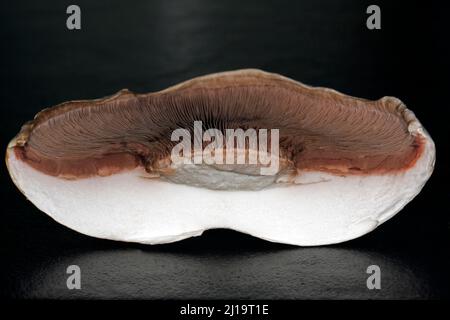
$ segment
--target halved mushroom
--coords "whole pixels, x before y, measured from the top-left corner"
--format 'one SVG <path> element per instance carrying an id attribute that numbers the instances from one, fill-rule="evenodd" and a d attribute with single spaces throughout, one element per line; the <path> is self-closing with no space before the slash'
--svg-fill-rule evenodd
<path id="1" fill-rule="evenodd" d="M 398 212 L 420 191 L 432 172 L 435 158 L 435 148 L 432 140 L 411 111 L 398 99 L 390 97 L 372 101 L 351 97 L 330 89 L 310 87 L 285 77 L 257 70 L 238 70 L 199 77 L 156 93 L 138 94 L 125 90 L 104 99 L 67 102 L 41 112 L 21 130 L 8 146 L 6 160 L 12 180 L 28 199 L 58 222 L 82 233 L 95 237 L 152 244 L 171 242 L 198 235 L 209 228 L 229 228 L 271 241 L 299 245 L 321 245 L 341 242 L 358 237 L 372 230 Z M 171 136 L 176 129 L 185 129 L 192 134 L 195 121 L 200 121 L 203 130 L 214 129 L 224 132 L 228 129 L 279 129 L 279 153 L 275 155 L 279 165 L 273 174 L 261 174 L 262 163 L 246 164 L 176 163 L 171 156 L 176 143 Z M 214 152 L 242 152 L 247 156 L 260 150 L 246 142 L 235 150 L 225 147 Z M 194 152 L 183 157 L 196 157 Z"/>

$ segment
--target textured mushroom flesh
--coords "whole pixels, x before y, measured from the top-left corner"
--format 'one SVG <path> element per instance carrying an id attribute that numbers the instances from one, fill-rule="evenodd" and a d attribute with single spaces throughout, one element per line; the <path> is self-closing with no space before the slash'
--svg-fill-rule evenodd
<path id="1" fill-rule="evenodd" d="M 370 231 L 393 216 L 418 194 L 433 171 L 435 156 L 434 142 L 411 111 L 398 99 L 390 97 L 372 101 L 347 96 L 330 89 L 310 87 L 282 76 L 255 70 L 240 70 L 196 78 L 159 92 L 147 94 L 135 94 L 125 90 L 104 99 L 68 102 L 43 111 L 25 125 L 8 147 L 6 159 L 11 177 L 20 190 L 40 209 L 62 224 L 87 235 L 103 238 L 152 244 L 171 242 L 198 235 L 209 228 L 230 228 L 272 241 L 306 246 L 337 243 L 358 237 Z M 204 129 L 280 129 L 280 169 L 272 176 L 261 176 L 251 165 L 173 165 L 169 154 L 175 142 L 171 141 L 171 131 L 180 128 L 192 130 L 193 121 L 202 121 Z M 246 150 L 234 150 L 246 153 L 256 152 L 246 146 Z"/>
<path id="2" fill-rule="evenodd" d="M 30 123 L 25 126 L 19 136 L 24 143 L 15 147 L 16 156 L 34 168 L 49 175 L 75 179 L 97 175 L 104 176 L 142 166 L 150 173 L 164 174 L 170 163 L 170 152 L 175 143 L 171 139 L 171 133 L 179 127 L 192 131 L 194 121 L 202 121 L 205 130 L 212 128 L 221 130 L 259 128 L 280 129 L 280 156 L 283 163 L 297 174 L 306 171 L 320 171 L 338 174 L 374 174 L 393 173 L 410 168 L 420 156 L 423 149 L 422 137 L 409 133 L 405 106 L 396 98 L 386 98 L 375 101 L 370 101 L 347 96 L 328 89 L 307 87 L 284 77 L 255 71 L 242 71 L 198 78 L 161 92 L 148 94 L 135 94 L 124 90 L 111 97 L 98 100 L 69 102 L 42 112 Z"/>

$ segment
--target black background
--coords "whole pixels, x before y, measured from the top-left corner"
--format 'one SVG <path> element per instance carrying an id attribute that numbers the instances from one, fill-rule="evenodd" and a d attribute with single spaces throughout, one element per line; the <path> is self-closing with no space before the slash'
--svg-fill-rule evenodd
<path id="1" fill-rule="evenodd" d="M 28 202 L 9 179 L 5 165 L 1 167 L 0 296 L 10 298 L 34 298 L 267 299 L 437 299 L 449 297 L 449 221 L 446 203 L 449 197 L 449 72 L 448 30 L 445 10 L 438 2 L 322 0 L 284 1 L 103 1 L 2 1 L 0 13 L 0 39 L 1 43 L 0 130 L 1 144 L 4 149 L 23 124 L 43 108 L 68 100 L 99 98 L 125 88 L 138 92 L 155 91 L 199 75 L 220 71 L 251 67 L 279 73 L 311 85 L 330 87 L 351 95 L 374 99 L 387 95 L 397 96 L 413 111 L 436 142 L 437 158 L 435 172 L 421 193 L 397 216 L 371 233 L 353 241 L 333 246 L 305 248 L 270 243 L 228 230 L 210 230 L 201 237 L 167 245 L 149 246 L 100 240 L 81 235 L 55 222 Z M 70 32 L 66 27 L 66 7 L 71 4 L 80 5 L 82 13 L 82 30 Z M 65 269 L 72 264 L 80 265 L 82 272 L 82 290 L 67 290 Z M 380 265 L 382 273 L 382 290 L 366 289 L 366 267 L 372 264 Z M 378 3 L 382 12 L 382 30 L 366 29 L 366 7 Z"/>

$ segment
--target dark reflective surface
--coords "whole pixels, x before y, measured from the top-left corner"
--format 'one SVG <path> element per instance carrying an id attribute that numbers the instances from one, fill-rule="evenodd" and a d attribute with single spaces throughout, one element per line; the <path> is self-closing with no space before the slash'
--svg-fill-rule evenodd
<path id="1" fill-rule="evenodd" d="M 78 252 L 62 257 L 48 257 L 39 268 L 33 270 L 29 278 L 20 279 L 20 288 L 27 288 L 16 293 L 33 298 L 90 298 L 171 299 L 176 298 L 189 299 L 301 299 L 356 298 L 360 299 L 381 298 L 429 298 L 436 297 L 433 285 L 427 277 L 427 273 L 395 255 L 390 256 L 382 253 L 349 249 L 322 248 L 318 249 L 280 249 L 267 252 L 246 251 L 235 254 L 216 252 L 214 254 L 182 252 L 178 253 L 154 252 L 139 249 L 99 250 Z M 62 271 L 72 264 L 80 266 L 82 273 L 82 290 L 69 292 L 65 286 L 66 276 Z M 382 273 L 382 292 L 367 290 L 365 268 L 375 263 L 381 267 Z"/>
<path id="2" fill-rule="evenodd" d="M 103 97 L 124 88 L 140 92 L 157 90 L 198 75 L 232 69 L 254 67 L 280 73 L 312 85 L 328 86 L 353 95 L 375 99 L 387 94 L 399 97 L 414 111 L 436 141 L 438 156 L 435 173 L 421 194 L 396 217 L 364 237 L 341 245 L 315 248 L 302 248 L 273 244 L 231 231 L 217 230 L 206 232 L 202 237 L 162 246 L 146 246 L 105 241 L 85 237 L 57 224 L 38 210 L 17 191 L 2 166 L 0 244 L 1 265 L 0 294 L 4 297 L 27 298 L 138 298 L 162 299 L 178 298 L 373 299 L 414 299 L 449 298 L 449 226 L 447 208 L 449 169 L 447 110 L 448 72 L 448 52 L 445 47 L 447 32 L 444 28 L 444 11 L 432 2 L 428 8 L 409 3 L 379 2 L 382 9 L 382 30 L 372 32 L 365 28 L 365 10 L 370 3 L 365 1 L 216 1 L 191 1 L 94 1 L 76 1 L 82 10 L 82 30 L 73 32 L 65 28 L 67 1 L 16 1 L 2 4 L 0 36 L 2 41 L 0 131 L 3 149 L 26 121 L 43 108 L 66 100 Z M 73 264 L 79 265 L 82 273 L 82 291 L 69 291 L 66 287 L 66 268 Z M 369 265 L 379 265 L 382 273 L 380 291 L 366 289 L 366 270 Z"/>
<path id="3" fill-rule="evenodd" d="M 344 245 L 315 248 L 301 248 L 270 243 L 227 230 L 215 230 L 207 232 L 203 237 L 186 240 L 176 244 L 156 246 L 133 245 L 86 238 L 62 227 L 56 227 L 45 217 L 41 217 L 43 221 L 33 221 L 33 233 L 23 237 L 22 242 L 11 243 L 2 248 L 2 256 L 7 258 L 3 264 L 2 295 L 13 297 L 43 298 L 174 299 L 190 299 L 194 298 L 211 299 L 237 298 L 268 299 L 421 299 L 442 298 L 448 296 L 448 253 L 442 239 L 434 239 L 434 243 L 429 243 L 429 239 L 413 244 L 394 234 L 401 225 L 390 228 L 382 228 L 370 235 Z M 66 286 L 66 267 L 76 264 L 81 268 L 82 290 L 68 290 Z M 381 290 L 368 290 L 366 286 L 366 268 L 371 265 L 378 265 L 381 269 Z M 50 235 L 35 229 L 36 223 L 54 234 Z"/>

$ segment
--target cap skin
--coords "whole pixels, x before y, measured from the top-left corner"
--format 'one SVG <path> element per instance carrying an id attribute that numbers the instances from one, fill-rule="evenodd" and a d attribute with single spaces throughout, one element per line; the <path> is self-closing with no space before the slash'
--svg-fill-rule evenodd
<path id="1" fill-rule="evenodd" d="M 435 155 L 434 143 L 411 111 L 399 99 L 387 97 L 374 101 L 351 97 L 330 89 L 310 87 L 283 76 L 258 70 L 246 69 L 198 77 L 161 91 L 147 94 L 135 94 L 125 89 L 112 96 L 96 100 L 70 101 L 42 111 L 31 121 L 26 124 L 8 146 L 6 160 L 12 178 L 20 190 L 39 208 L 61 223 L 80 232 L 96 237 L 154 244 L 174 241 L 199 234 L 208 228 L 230 228 L 272 241 L 301 245 L 319 245 L 345 241 L 367 233 L 396 213 L 420 191 L 433 170 Z M 176 142 L 170 140 L 173 131 L 182 127 L 192 133 L 194 121 L 201 121 L 205 130 L 216 129 L 223 132 L 227 129 L 279 129 L 279 170 L 272 176 L 257 175 L 249 165 L 183 165 L 172 163 L 170 156 Z M 247 144 L 244 153 L 256 152 Z"/>

